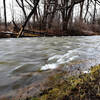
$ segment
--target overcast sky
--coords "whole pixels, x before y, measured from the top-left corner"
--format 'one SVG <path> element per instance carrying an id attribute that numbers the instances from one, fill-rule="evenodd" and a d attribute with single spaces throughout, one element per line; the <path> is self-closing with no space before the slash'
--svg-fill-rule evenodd
<path id="1" fill-rule="evenodd" d="M 23 13 L 21 9 L 20 7 L 19 9 L 17 2 L 16 4 L 16 0 L 6 0 L 7 12 L 7 20 L 8 22 L 12 21 L 12 11 L 11 11 L 13 7 L 14 11 L 14 15 L 16 20 L 20 20 L 23 19 Z M 3 5 L 3 0 L 0 0 L 0 13 L 3 20 L 4 20 L 4 16 Z M 29 10 L 27 10 L 27 13 L 29 13 Z M 41 8 L 43 8 L 42 5 L 41 3 Z M 41 0 L 41 1 L 42 1 L 43 0 Z"/>
<path id="2" fill-rule="evenodd" d="M 7 12 L 7 20 L 8 22 L 12 21 L 12 14 L 11 9 L 14 8 L 14 11 L 15 15 L 14 15 L 16 20 L 19 20 L 23 18 L 22 16 L 23 14 L 22 10 L 19 8 L 18 7 L 18 6 L 15 0 L 6 0 Z M 3 11 L 4 13 L 3 8 L 3 0 L 0 0 L 0 13 L 3 20 L 4 18 L 4 16 Z M 95 7 L 90 7 L 90 11 L 93 11 L 93 8 Z M 41 3 L 40 2 L 41 6 L 41 10 L 43 8 Z M 76 16 L 75 14 L 76 17 L 78 13 L 75 11 L 76 13 L 75 12 Z M 43 0 L 41 0 L 41 1 L 42 1 Z M 76 6 L 76 8 L 77 8 L 77 7 Z M 98 8 L 99 8 L 99 7 L 98 6 Z M 75 10 L 76 10 L 76 9 L 75 8 Z M 27 12 L 28 12 L 28 11 L 27 10 Z M 78 12 L 79 12 L 79 11 L 78 10 Z M 98 14 L 99 14 L 99 13 L 98 12 Z"/>
<path id="3" fill-rule="evenodd" d="M 6 0 L 7 10 L 7 18 L 8 18 L 7 21 L 10 21 L 11 20 L 11 16 L 10 5 L 12 4 L 10 4 L 12 0 Z M 0 0 L 0 10 L 1 16 L 3 19 L 4 14 L 3 13 L 3 0 Z M 14 1 L 15 0 L 13 0 L 13 1 Z M 9 16 L 10 17 L 8 17 L 8 16 Z"/>
<path id="4" fill-rule="evenodd" d="M 11 10 L 13 7 L 16 14 L 15 17 L 17 18 L 18 17 L 22 14 L 21 11 L 22 10 L 17 8 L 18 6 L 15 1 L 16 0 L 6 0 L 6 4 L 7 8 L 6 11 L 7 9 L 7 20 L 8 22 L 12 20 L 12 15 L 11 17 L 12 13 Z M 0 11 L 2 19 L 5 19 L 3 18 L 4 14 L 3 11 L 4 13 L 3 8 L 3 0 L 0 0 Z M 13 6 L 12 4 L 13 2 Z"/>

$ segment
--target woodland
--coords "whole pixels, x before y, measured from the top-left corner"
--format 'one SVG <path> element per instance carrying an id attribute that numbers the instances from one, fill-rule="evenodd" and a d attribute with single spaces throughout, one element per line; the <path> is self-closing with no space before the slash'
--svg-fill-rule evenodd
<path id="1" fill-rule="evenodd" d="M 7 30 L 11 31 L 16 34 L 17 34 L 16 37 L 19 37 L 27 31 L 29 33 L 35 33 L 40 35 L 41 36 L 67 36 L 72 35 L 70 36 L 85 35 L 99 35 L 100 33 L 100 13 L 99 15 L 100 10 L 99 9 L 100 5 L 100 1 L 98 0 L 15 0 L 19 9 L 22 11 L 22 16 L 17 18 L 19 18 L 19 21 L 15 16 L 16 14 L 14 10 L 14 5 L 11 9 L 12 15 L 12 20 L 11 22 L 7 22 L 7 7 L 6 0 L 3 0 L 4 20 L 1 19 L 1 26 L 0 30 Z"/>

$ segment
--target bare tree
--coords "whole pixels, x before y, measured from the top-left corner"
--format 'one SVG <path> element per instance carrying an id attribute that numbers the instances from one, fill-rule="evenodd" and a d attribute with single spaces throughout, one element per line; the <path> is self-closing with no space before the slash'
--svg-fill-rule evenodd
<path id="1" fill-rule="evenodd" d="M 93 18 L 93 25 L 95 23 L 96 13 L 96 12 L 97 0 L 94 0 L 94 7 Z"/>
<path id="2" fill-rule="evenodd" d="M 20 8 L 22 9 L 25 19 L 27 19 L 27 16 L 25 8 L 24 1 L 22 0 L 18 1 L 20 0 L 16 0 L 17 3 Z"/>
<path id="3" fill-rule="evenodd" d="M 5 31 L 7 28 L 7 21 L 6 10 L 6 4 L 5 0 L 3 0 L 4 9 L 4 13 L 5 25 Z"/>
<path id="4" fill-rule="evenodd" d="M 84 20 L 83 19 L 83 11 L 84 1 L 80 3 L 80 21 Z"/>
<path id="5" fill-rule="evenodd" d="M 22 34 L 25 27 L 27 23 L 35 12 L 39 3 L 40 0 L 36 0 L 36 3 L 35 3 L 33 8 L 29 14 L 27 18 L 21 28 L 19 32 L 17 37 L 20 37 Z"/>

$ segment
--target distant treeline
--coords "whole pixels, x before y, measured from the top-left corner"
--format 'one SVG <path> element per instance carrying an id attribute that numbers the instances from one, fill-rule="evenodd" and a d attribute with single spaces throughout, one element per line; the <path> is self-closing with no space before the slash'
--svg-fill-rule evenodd
<path id="1" fill-rule="evenodd" d="M 99 12 L 100 0 L 15 0 L 18 6 L 18 9 L 21 9 L 23 13 L 23 19 L 19 21 L 18 22 L 14 16 L 15 15 L 17 14 L 14 11 L 14 5 L 13 8 L 10 10 L 13 12 L 12 15 L 12 20 L 14 27 L 19 27 L 25 23 L 25 21 L 27 25 L 24 26 L 28 29 L 46 30 L 59 32 L 61 31 L 66 32 L 70 30 L 79 30 L 77 31 L 84 30 L 98 32 L 100 32 L 100 21 Z M 6 0 L 3 0 L 4 10 L 5 27 L 7 30 L 7 19 L 6 12 L 7 14 L 6 7 Z M 36 6 L 37 3 L 37 1 L 39 1 L 37 6 Z M 35 8 L 37 9 L 33 9 L 35 6 L 37 7 Z M 31 11 L 28 14 L 27 12 Z M 32 10 L 34 10 L 33 13 L 32 12 Z M 31 13 L 30 17 L 29 15 Z"/>

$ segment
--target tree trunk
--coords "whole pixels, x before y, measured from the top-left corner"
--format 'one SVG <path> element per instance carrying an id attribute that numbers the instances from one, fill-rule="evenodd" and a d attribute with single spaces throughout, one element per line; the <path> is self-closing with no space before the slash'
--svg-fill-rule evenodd
<path id="1" fill-rule="evenodd" d="M 93 18 L 93 24 L 95 24 L 96 12 L 96 0 L 95 0 L 94 7 L 94 11 L 93 15 L 94 13 Z"/>
<path id="2" fill-rule="evenodd" d="M 5 0 L 3 0 L 4 10 L 4 14 L 5 26 L 5 31 L 7 28 L 7 21 L 6 10 L 6 4 Z"/>
<path id="3" fill-rule="evenodd" d="M 81 2 L 80 5 L 80 21 L 84 20 L 83 19 L 83 10 L 84 2 Z"/>
<path id="4" fill-rule="evenodd" d="M 26 26 L 26 25 L 30 19 L 31 17 L 35 12 L 40 0 L 37 0 L 37 1 L 33 8 L 29 14 L 26 20 L 22 26 L 19 32 L 17 37 L 20 37 L 22 35 L 23 31 Z"/>

